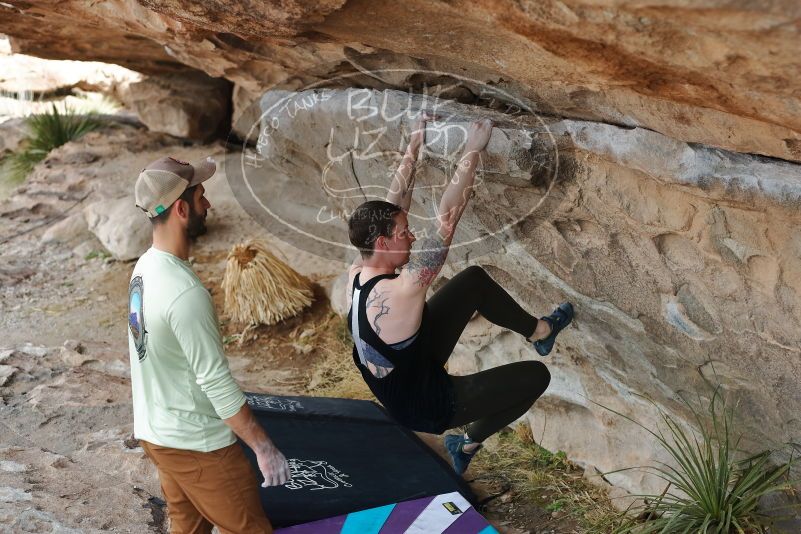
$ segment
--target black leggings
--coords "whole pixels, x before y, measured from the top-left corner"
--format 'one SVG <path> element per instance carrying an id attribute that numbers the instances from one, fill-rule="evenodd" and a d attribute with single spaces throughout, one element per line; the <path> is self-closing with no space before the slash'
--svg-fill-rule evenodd
<path id="1" fill-rule="evenodd" d="M 520 361 L 466 376 L 452 376 L 455 398 L 456 410 L 448 428 L 453 428 L 469 424 L 467 434 L 473 441 L 480 442 L 502 429 L 523 415 L 544 392 L 550 381 L 550 374 L 546 366 L 540 361 Z M 494 324 L 510 329 L 528 338 L 533 334 L 538 321 L 520 307 L 508 293 L 500 286 L 480 266 L 471 266 L 455 276 L 433 295 L 428 301 L 431 356 L 444 366 L 469 320 L 476 311 Z"/>

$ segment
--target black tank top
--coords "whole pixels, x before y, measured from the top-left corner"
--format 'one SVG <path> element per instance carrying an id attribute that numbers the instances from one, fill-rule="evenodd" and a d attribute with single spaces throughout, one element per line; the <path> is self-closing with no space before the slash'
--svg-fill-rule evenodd
<path id="1" fill-rule="evenodd" d="M 361 285 L 359 281 L 360 272 L 354 279 L 352 290 L 352 304 L 348 316 L 348 327 L 354 340 L 353 359 L 368 386 L 375 396 L 398 422 L 413 430 L 432 433 L 443 433 L 447 428 L 455 412 L 452 381 L 444 368 L 429 357 L 426 348 L 430 333 L 427 318 L 427 304 L 424 305 L 421 325 L 416 335 L 404 342 L 388 345 L 373 331 L 366 314 L 366 299 L 379 280 L 396 278 L 399 274 L 385 274 L 376 276 Z M 390 370 L 385 376 L 378 378 L 367 367 L 368 363 Z"/>

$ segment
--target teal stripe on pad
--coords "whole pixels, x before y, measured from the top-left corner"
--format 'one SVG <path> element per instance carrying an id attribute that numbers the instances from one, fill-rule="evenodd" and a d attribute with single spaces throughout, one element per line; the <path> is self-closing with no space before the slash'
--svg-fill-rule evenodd
<path id="1" fill-rule="evenodd" d="M 392 504 L 379 507 L 348 514 L 344 524 L 341 530 L 341 534 L 378 534 L 384 524 L 396 505 Z"/>
<path id="2" fill-rule="evenodd" d="M 491 526 L 487 526 L 478 533 L 481 534 L 498 534 L 498 532 L 495 528 Z"/>

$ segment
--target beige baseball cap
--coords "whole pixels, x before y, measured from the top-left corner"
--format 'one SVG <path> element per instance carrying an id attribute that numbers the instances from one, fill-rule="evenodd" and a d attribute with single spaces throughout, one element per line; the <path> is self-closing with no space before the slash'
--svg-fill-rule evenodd
<path id="1" fill-rule="evenodd" d="M 211 157 L 195 165 L 170 157 L 163 157 L 149 164 L 139 175 L 135 184 L 135 205 L 145 211 L 150 218 L 156 217 L 170 207 L 181 195 L 186 189 L 197 185 L 211 178 L 216 171 L 216 164 Z"/>

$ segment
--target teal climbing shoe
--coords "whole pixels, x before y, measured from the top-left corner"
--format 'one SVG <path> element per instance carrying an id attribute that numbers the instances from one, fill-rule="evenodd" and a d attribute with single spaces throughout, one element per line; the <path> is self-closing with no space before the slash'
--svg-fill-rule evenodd
<path id="1" fill-rule="evenodd" d="M 471 453 L 464 452 L 464 446 L 474 442 L 463 435 L 447 435 L 444 439 L 445 446 L 451 457 L 455 471 L 460 475 L 465 472 L 470 462 L 476 453 L 482 446 L 480 445 Z"/>
<path id="2" fill-rule="evenodd" d="M 551 327 L 551 333 L 545 338 L 534 342 L 533 345 L 536 351 L 542 356 L 548 355 L 551 351 L 554 345 L 556 337 L 560 331 L 561 331 L 571 323 L 574 315 L 572 303 L 566 302 L 559 305 L 552 314 L 546 317 L 540 319 L 549 323 Z"/>

